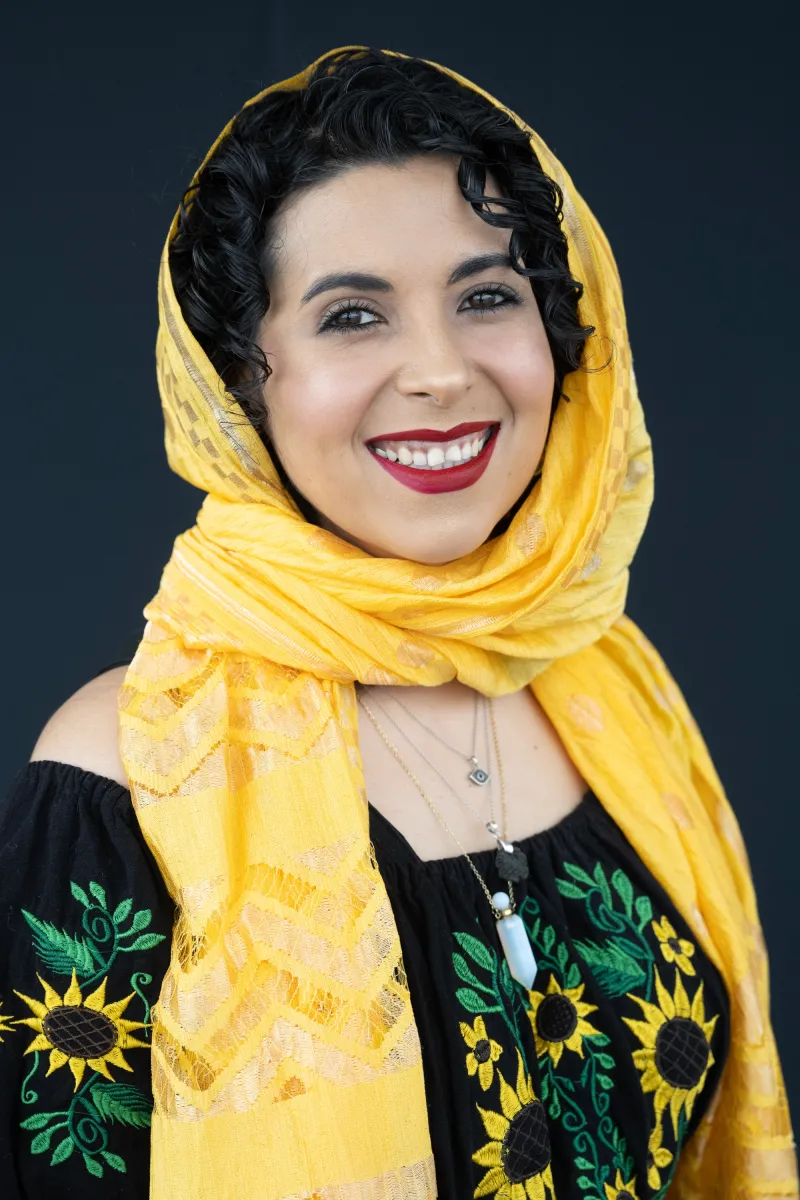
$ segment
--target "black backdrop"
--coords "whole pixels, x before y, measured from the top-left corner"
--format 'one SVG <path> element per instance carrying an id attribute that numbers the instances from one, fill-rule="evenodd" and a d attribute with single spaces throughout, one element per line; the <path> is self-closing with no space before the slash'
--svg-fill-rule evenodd
<path id="1" fill-rule="evenodd" d="M 798 417 L 793 362 L 798 175 L 793 78 L 797 65 L 785 7 L 769 2 L 738 12 L 728 4 L 661 5 L 407 0 L 357 5 L 234 1 L 121 5 L 5 2 L 2 18 L 3 187 L 2 293 L 4 636 L 0 786 L 25 762 L 44 721 L 62 701 L 116 654 L 119 638 L 138 627 L 176 535 L 192 522 L 203 496 L 167 471 L 153 363 L 157 258 L 182 187 L 217 133 L 248 96 L 334 46 L 364 42 L 434 59 L 462 72 L 517 109 L 559 154 L 606 229 L 621 268 L 639 385 L 656 456 L 656 501 L 632 574 L 628 611 L 660 649 L 690 702 L 742 825 L 748 844 L 771 958 L 774 1023 L 795 1112 L 800 1114 L 800 1041 L 795 1032 L 800 966 L 795 916 L 799 819 L 793 754 L 797 746 L 796 639 L 793 635 Z"/>

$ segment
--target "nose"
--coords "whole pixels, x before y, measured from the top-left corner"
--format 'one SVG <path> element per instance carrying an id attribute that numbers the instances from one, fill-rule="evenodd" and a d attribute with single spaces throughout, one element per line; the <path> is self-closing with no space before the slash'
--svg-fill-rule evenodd
<path id="1" fill-rule="evenodd" d="M 448 407 L 462 400 L 471 386 L 473 370 L 457 332 L 440 323 L 433 326 L 426 324 L 424 328 L 416 327 L 404 341 L 405 360 L 397 370 L 395 382 L 398 393 L 409 398 L 431 398 L 441 406 Z"/>

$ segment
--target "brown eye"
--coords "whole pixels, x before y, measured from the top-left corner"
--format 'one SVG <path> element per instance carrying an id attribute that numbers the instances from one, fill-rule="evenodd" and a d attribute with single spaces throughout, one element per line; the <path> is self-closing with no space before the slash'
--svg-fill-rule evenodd
<path id="1" fill-rule="evenodd" d="M 378 323 L 378 320 L 363 321 L 349 318 L 353 315 L 366 313 L 377 318 L 377 313 L 364 301 L 345 300 L 327 312 L 319 327 L 319 332 L 333 331 L 343 333 L 368 327 Z"/>

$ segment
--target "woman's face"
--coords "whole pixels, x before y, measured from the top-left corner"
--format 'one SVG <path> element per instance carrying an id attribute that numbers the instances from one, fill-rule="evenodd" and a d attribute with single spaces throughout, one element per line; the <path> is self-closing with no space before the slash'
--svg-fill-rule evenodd
<path id="1" fill-rule="evenodd" d="M 318 512 L 321 526 L 373 555 L 438 565 L 458 558 L 479 547 L 528 485 L 539 461 L 548 432 L 555 368 L 531 284 L 507 262 L 509 231 L 493 228 L 475 214 L 458 189 L 455 159 L 432 155 L 415 158 L 400 166 L 369 165 L 352 168 L 291 198 L 277 218 L 270 306 L 257 338 L 273 370 L 265 387 L 268 434 L 291 480 Z M 486 190 L 498 194 L 489 178 Z"/>

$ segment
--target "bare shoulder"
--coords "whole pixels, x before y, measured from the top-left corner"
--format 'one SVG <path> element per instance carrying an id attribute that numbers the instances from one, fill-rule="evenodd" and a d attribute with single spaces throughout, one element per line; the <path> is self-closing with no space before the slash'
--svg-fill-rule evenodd
<path id="1" fill-rule="evenodd" d="M 62 704 L 48 721 L 38 739 L 31 755 L 30 761 L 51 760 L 74 766 L 114 780 L 126 788 L 128 784 L 119 753 L 117 699 L 128 667 L 123 666 L 111 669 L 87 683 Z"/>

